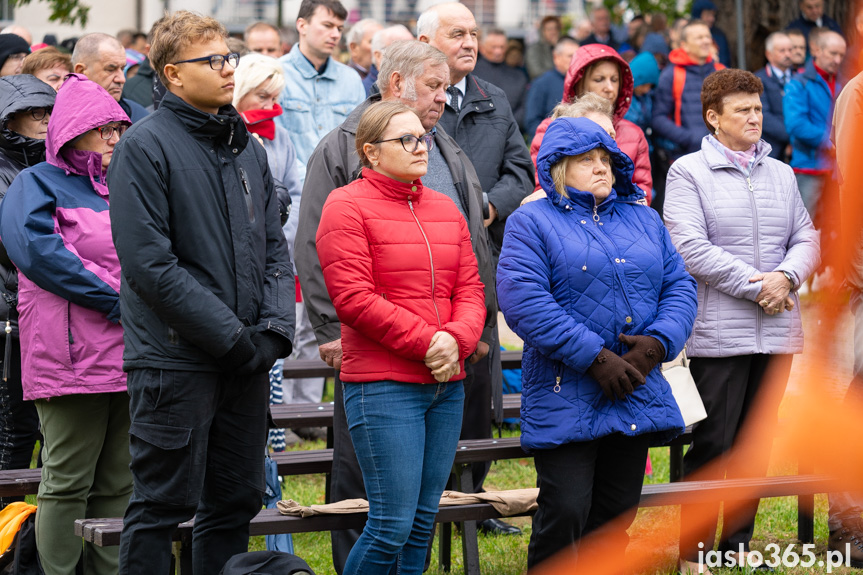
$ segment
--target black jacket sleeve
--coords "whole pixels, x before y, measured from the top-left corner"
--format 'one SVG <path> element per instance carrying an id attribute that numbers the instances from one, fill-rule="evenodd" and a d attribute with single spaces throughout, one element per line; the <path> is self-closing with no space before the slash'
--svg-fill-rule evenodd
<path id="1" fill-rule="evenodd" d="M 119 143 L 113 156 L 108 176 L 108 184 L 111 191 L 110 212 L 113 238 L 120 262 L 123 279 L 137 296 L 165 322 L 172 326 L 179 335 L 215 357 L 220 357 L 229 351 L 240 335 L 242 324 L 234 312 L 179 265 L 177 257 L 172 253 L 170 236 L 167 168 L 164 156 L 136 139 L 128 137 Z"/>

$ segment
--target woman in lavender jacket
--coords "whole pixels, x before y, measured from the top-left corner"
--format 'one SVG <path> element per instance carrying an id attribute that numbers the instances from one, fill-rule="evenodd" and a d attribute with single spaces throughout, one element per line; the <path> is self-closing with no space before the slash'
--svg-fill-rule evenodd
<path id="1" fill-rule="evenodd" d="M 819 238 L 803 205 L 791 168 L 768 156 L 771 147 L 761 139 L 762 119 L 760 96 L 764 86 L 752 73 L 730 68 L 710 75 L 702 86 L 703 117 L 711 134 L 704 137 L 700 150 L 676 160 L 668 174 L 665 217 L 672 240 L 698 284 L 698 314 L 687 347 L 691 370 L 709 417 L 694 426 L 692 444 L 683 461 L 686 476 L 730 449 L 757 399 L 763 410 L 758 417 L 775 419 L 791 367 L 792 356 L 803 350 L 803 337 L 797 290 L 819 265 Z M 732 517 L 726 515 L 718 551 L 748 552 L 759 500 L 752 500 Z M 727 475 L 765 476 L 770 445 L 760 448 L 760 458 L 736 464 L 729 460 L 716 473 L 717 479 Z M 681 507 L 681 533 L 702 516 L 718 517 L 719 503 Z M 699 572 L 699 547 L 680 545 L 681 572 L 710 573 L 706 566 Z M 714 526 L 694 540 L 705 543 L 702 550 L 712 550 L 716 534 Z"/>

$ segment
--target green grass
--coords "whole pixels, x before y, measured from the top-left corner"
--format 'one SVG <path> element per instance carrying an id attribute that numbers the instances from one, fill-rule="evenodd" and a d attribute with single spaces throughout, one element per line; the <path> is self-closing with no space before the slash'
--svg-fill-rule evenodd
<path id="1" fill-rule="evenodd" d="M 531 528 L 531 518 L 514 518 L 508 521 L 522 528 L 522 535 L 501 537 L 479 535 L 479 547 L 482 573 L 496 575 L 520 575 L 526 572 L 527 549 Z M 679 508 L 675 507 L 641 508 L 630 531 L 633 545 L 652 545 L 656 565 L 646 566 L 643 573 L 654 575 L 672 575 L 676 573 L 677 541 L 657 542 L 652 535 L 656 528 L 678 524 Z M 783 552 L 789 543 L 796 543 L 797 523 L 796 496 L 762 500 L 751 548 L 762 552 L 768 543 L 777 543 Z M 511 489 L 535 486 L 536 476 L 532 458 L 494 462 L 486 482 L 487 489 Z M 329 533 L 294 534 L 295 552 L 309 563 L 317 575 L 334 575 L 331 553 Z M 305 504 L 324 503 L 324 476 L 288 477 L 283 485 L 283 496 Z M 827 510 L 826 496 L 816 496 L 816 558 L 825 560 L 827 532 L 826 520 Z M 669 476 L 669 448 L 654 448 L 651 452 L 654 474 L 645 479 L 645 483 L 666 483 Z M 464 573 L 460 535 L 453 529 L 452 554 L 452 574 Z M 819 567 L 809 568 L 777 569 L 776 573 L 797 575 L 826 573 L 826 566 Z M 445 573 L 439 566 L 437 551 L 438 544 L 435 540 L 432 562 L 428 574 L 439 575 Z M 770 474 L 791 473 L 795 468 L 773 463 Z M 732 569 L 712 569 L 713 574 L 728 575 L 742 573 Z M 324 448 L 323 442 L 307 442 L 300 448 L 307 449 Z M 257 537 L 251 542 L 250 549 L 264 548 L 263 537 Z M 859 572 L 855 569 L 837 568 L 832 572 L 841 575 Z M 519 432 L 504 432 L 504 436 L 514 436 Z M 800 554 L 800 544 L 794 549 Z"/>

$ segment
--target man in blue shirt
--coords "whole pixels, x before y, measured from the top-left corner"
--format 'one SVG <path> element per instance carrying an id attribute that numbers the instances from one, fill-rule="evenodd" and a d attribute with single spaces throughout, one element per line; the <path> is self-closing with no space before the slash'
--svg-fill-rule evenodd
<path id="1" fill-rule="evenodd" d="M 286 78 L 286 85 L 279 102 L 284 112 L 274 120 L 288 130 L 299 160 L 301 181 L 305 181 L 305 167 L 309 157 L 321 138 L 342 123 L 353 109 L 366 99 L 361 79 L 355 70 L 334 60 L 331 56 L 340 41 L 347 12 L 343 5 L 337 0 L 302 0 L 296 24 L 299 35 L 299 41 L 288 54 L 280 58 Z"/>

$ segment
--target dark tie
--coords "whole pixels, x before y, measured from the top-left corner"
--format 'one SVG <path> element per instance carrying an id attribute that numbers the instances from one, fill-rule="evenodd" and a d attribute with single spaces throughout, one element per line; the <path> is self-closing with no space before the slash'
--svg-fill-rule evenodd
<path id="1" fill-rule="evenodd" d="M 451 97 L 451 101 L 450 106 L 457 112 L 460 110 L 459 105 L 460 91 L 456 86 L 451 86 L 447 88 L 447 90 Z"/>

